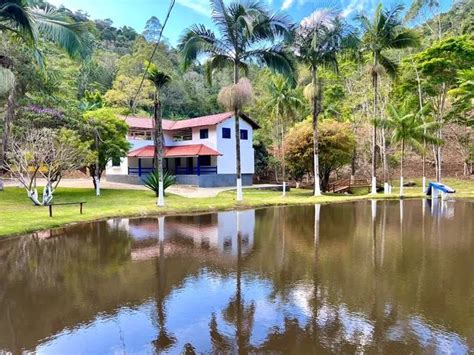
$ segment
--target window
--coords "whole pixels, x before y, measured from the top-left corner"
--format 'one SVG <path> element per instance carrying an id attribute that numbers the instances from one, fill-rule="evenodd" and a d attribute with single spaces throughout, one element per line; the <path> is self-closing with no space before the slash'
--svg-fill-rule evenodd
<path id="1" fill-rule="evenodd" d="M 181 165 L 181 159 L 179 158 L 175 158 L 175 165 L 176 167 L 180 167 Z"/>
<path id="2" fill-rule="evenodd" d="M 130 130 L 128 134 L 129 138 L 137 140 L 152 140 L 152 132 L 148 130 Z"/>
<path id="3" fill-rule="evenodd" d="M 120 167 L 121 163 L 121 158 L 119 157 L 113 157 L 112 160 L 112 166 L 115 167 Z"/>
<path id="4" fill-rule="evenodd" d="M 184 129 L 186 130 L 181 130 L 174 133 L 173 136 L 173 141 L 176 142 L 184 141 L 188 141 L 192 140 L 192 130 L 190 129 Z"/>
<path id="5" fill-rule="evenodd" d="M 199 162 L 201 166 L 211 166 L 211 156 L 199 156 Z"/>
<path id="6" fill-rule="evenodd" d="M 222 128 L 222 138 L 226 139 L 230 139 L 231 137 L 231 129 L 229 128 Z"/>
<path id="7" fill-rule="evenodd" d="M 241 131 L 240 129 L 240 139 L 243 140 L 248 140 L 248 130 L 246 130 L 242 129 Z"/>
<path id="8" fill-rule="evenodd" d="M 208 139 L 209 135 L 209 133 L 208 129 L 200 129 L 200 139 Z"/>

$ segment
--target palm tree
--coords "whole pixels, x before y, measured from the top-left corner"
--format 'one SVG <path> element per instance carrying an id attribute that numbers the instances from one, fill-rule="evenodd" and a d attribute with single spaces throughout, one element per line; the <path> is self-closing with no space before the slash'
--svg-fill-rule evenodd
<path id="1" fill-rule="evenodd" d="M 270 98 L 266 106 L 266 107 L 271 109 L 271 116 L 277 124 L 277 135 L 280 135 L 280 148 L 282 159 L 283 194 L 284 197 L 286 194 L 286 179 L 285 154 L 283 141 L 285 132 L 286 132 L 285 125 L 286 121 L 295 119 L 296 114 L 296 110 L 301 107 L 303 103 L 297 91 L 291 85 L 289 81 L 281 76 L 274 76 L 269 86 L 270 92 Z"/>
<path id="2" fill-rule="evenodd" d="M 392 78 L 396 76 L 397 70 L 397 64 L 385 55 L 385 51 L 392 49 L 402 49 L 411 47 L 415 47 L 419 45 L 419 39 L 416 33 L 412 30 L 404 28 L 400 16 L 403 6 L 397 6 L 390 10 L 384 10 L 381 3 L 378 6 L 372 19 L 369 19 L 366 14 L 360 14 L 357 18 L 364 32 L 362 39 L 362 51 L 371 55 L 373 62 L 371 69 L 372 83 L 374 92 L 373 105 L 373 109 L 374 121 L 372 135 L 372 185 L 371 194 L 377 194 L 376 175 L 376 147 L 377 129 L 375 122 L 379 116 L 378 104 L 379 78 L 382 69 Z"/>
<path id="3" fill-rule="evenodd" d="M 67 18 L 50 8 L 42 9 L 38 7 L 30 7 L 27 0 L 0 0 L 0 32 L 8 33 L 12 36 L 21 41 L 34 51 L 34 55 L 35 59 L 40 66 L 44 68 L 44 60 L 41 51 L 37 48 L 37 44 L 40 37 L 51 41 L 61 46 L 72 56 L 76 56 L 79 54 L 85 54 L 86 47 L 84 37 L 86 30 L 82 25 L 70 22 Z M 10 130 L 10 124 L 14 118 L 18 97 L 22 95 L 22 91 L 18 81 L 11 80 L 10 91 L 7 102 L 7 106 L 4 121 L 3 139 L 2 141 L 3 149 L 0 155 L 0 168 L 2 168 L 7 149 Z M 11 78 L 11 75 L 5 75 L 5 71 L 14 71 L 14 61 L 5 54 L 0 53 L 0 71 L 3 72 L 0 77 L 5 78 Z"/>
<path id="4" fill-rule="evenodd" d="M 322 102 L 323 82 L 319 75 L 319 68 L 329 68 L 337 72 L 338 65 L 337 60 L 337 56 L 349 42 L 348 40 L 352 36 L 348 36 L 343 23 L 340 18 L 331 12 L 322 11 L 313 14 L 310 21 L 304 22 L 296 32 L 295 44 L 296 48 L 296 54 L 300 61 L 308 67 L 311 73 L 311 83 L 305 88 L 304 92 L 306 97 L 310 102 L 312 107 L 313 129 L 314 159 L 314 196 L 321 196 L 319 172 L 319 148 L 318 117 L 322 110 Z"/>
<path id="5" fill-rule="evenodd" d="M 157 66 L 150 62 L 147 74 L 148 80 L 155 86 L 154 109 L 154 170 L 158 173 L 159 181 L 157 205 L 162 208 L 165 205 L 164 200 L 163 171 L 163 136 L 160 93 L 162 88 L 171 81 L 171 77 L 163 72 L 159 71 Z"/>
<path id="6" fill-rule="evenodd" d="M 431 136 L 428 132 L 434 129 L 437 124 L 433 122 L 429 123 L 424 122 L 419 115 L 411 113 L 398 112 L 391 104 L 389 107 L 389 117 L 383 124 L 388 128 L 393 130 L 391 143 L 399 144 L 401 148 L 400 165 L 400 197 L 403 197 L 403 187 L 404 181 L 403 174 L 403 170 L 405 151 L 407 146 L 420 150 L 424 150 L 424 143 L 436 143 L 438 142 L 437 138 Z"/>
<path id="7" fill-rule="evenodd" d="M 212 11 L 211 16 L 214 23 L 221 33 L 220 38 L 203 25 L 194 25 L 187 29 L 181 39 L 179 45 L 184 61 L 185 68 L 189 67 L 200 55 L 204 54 L 209 57 L 206 63 L 206 70 L 207 76 L 210 82 L 214 70 L 233 67 L 233 81 L 234 85 L 239 83 L 241 69 L 247 74 L 249 65 L 252 61 L 261 63 L 292 78 L 294 69 L 289 55 L 281 43 L 282 38 L 290 34 L 292 27 L 287 17 L 280 14 L 271 14 L 260 1 L 234 1 L 226 6 L 223 0 L 210 0 Z M 234 111 L 235 123 L 237 200 L 242 200 L 240 144 L 240 111 L 237 107 Z"/>

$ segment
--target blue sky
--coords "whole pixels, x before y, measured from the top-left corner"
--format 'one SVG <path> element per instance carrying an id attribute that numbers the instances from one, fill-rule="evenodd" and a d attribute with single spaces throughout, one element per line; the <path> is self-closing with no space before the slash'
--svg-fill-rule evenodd
<path id="1" fill-rule="evenodd" d="M 156 16 L 163 22 L 166 13 L 169 5 L 169 0 L 48 0 L 55 5 L 63 5 L 73 10 L 83 9 L 94 19 L 100 19 L 111 18 L 116 26 L 128 25 L 141 32 L 147 20 L 152 16 Z M 274 10 L 285 11 L 296 23 L 316 10 L 323 8 L 337 8 L 349 18 L 363 10 L 370 13 L 380 0 L 266 0 Z M 176 43 L 184 29 L 194 23 L 201 23 L 212 28 L 212 23 L 210 19 L 210 8 L 208 0 L 176 0 L 176 5 L 170 18 L 168 26 L 165 30 L 164 36 L 169 39 L 172 44 Z M 383 4 L 389 7 L 397 3 L 409 5 L 412 0 L 382 0 Z M 441 0 L 443 11 L 450 7 L 451 0 Z"/>

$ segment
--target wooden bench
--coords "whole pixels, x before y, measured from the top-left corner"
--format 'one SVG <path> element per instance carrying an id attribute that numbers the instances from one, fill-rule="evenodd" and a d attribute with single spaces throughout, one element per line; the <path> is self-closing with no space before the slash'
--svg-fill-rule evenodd
<path id="1" fill-rule="evenodd" d="M 80 205 L 80 214 L 83 214 L 83 204 L 87 203 L 85 202 L 87 201 L 81 201 L 77 202 L 70 202 L 54 203 L 47 205 L 49 208 L 49 217 L 53 217 L 53 206 L 72 205 Z"/>

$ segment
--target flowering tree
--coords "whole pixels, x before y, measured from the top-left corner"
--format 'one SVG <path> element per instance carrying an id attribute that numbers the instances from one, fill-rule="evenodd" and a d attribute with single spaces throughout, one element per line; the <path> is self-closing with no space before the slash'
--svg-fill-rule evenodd
<path id="1" fill-rule="evenodd" d="M 59 184 L 64 173 L 76 170 L 88 164 L 88 162 L 95 158 L 89 149 L 90 142 L 82 142 L 78 134 L 68 129 L 62 129 L 58 131 L 46 128 L 36 130 L 30 129 L 19 135 L 12 140 L 10 144 L 5 165 L 7 170 L 13 175 L 26 190 L 29 198 L 38 206 L 49 205 L 52 201 L 54 192 Z M 37 181 L 38 177 L 46 180 L 42 198 L 38 196 Z"/>

